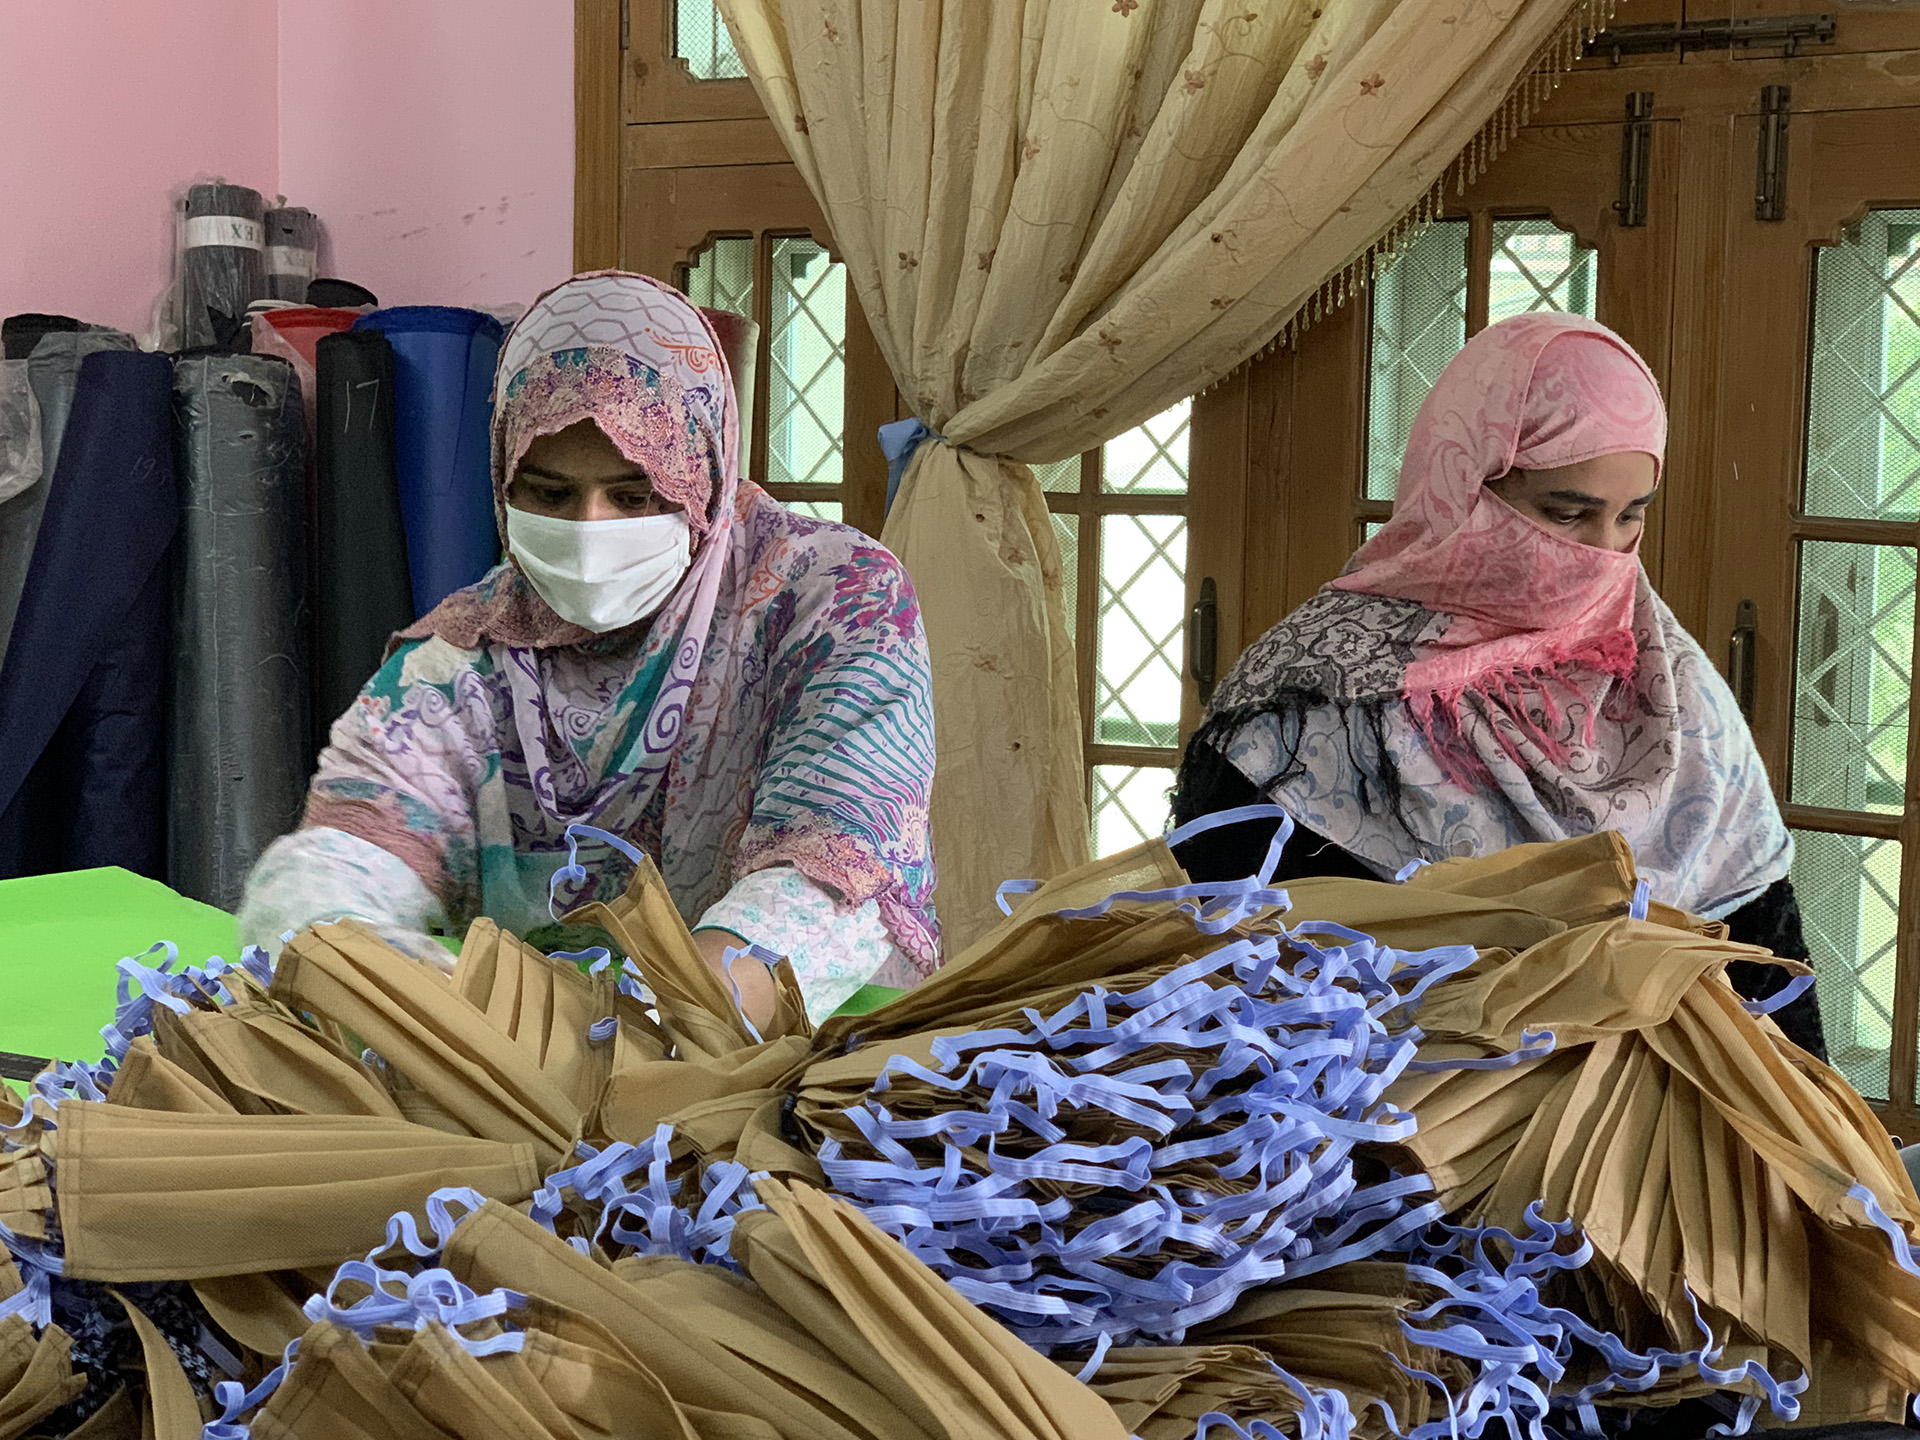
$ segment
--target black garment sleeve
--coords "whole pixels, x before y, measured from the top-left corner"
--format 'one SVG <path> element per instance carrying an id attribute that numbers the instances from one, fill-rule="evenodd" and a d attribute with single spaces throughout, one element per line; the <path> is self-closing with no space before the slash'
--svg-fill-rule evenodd
<path id="1" fill-rule="evenodd" d="M 1726 917 L 1731 940 L 1763 947 L 1782 958 L 1806 961 L 1811 957 L 1803 935 L 1802 915 L 1790 879 L 1782 878 L 1747 904 Z M 1823 1061 L 1828 1060 L 1816 988 L 1774 1013 L 1773 1018 L 1790 1040 Z M 1728 977 L 1737 992 L 1749 1000 L 1764 1000 L 1779 992 L 1793 979 L 1779 967 L 1737 960 L 1728 966 Z"/>
<path id="2" fill-rule="evenodd" d="M 1280 822 L 1268 819 L 1242 822 L 1207 832 L 1175 848 L 1175 856 L 1193 879 L 1198 882 L 1240 880 L 1257 873 Z M 1178 824 L 1239 807 L 1266 803 L 1266 796 L 1234 766 L 1209 747 L 1192 745 L 1183 763 L 1174 800 L 1174 816 Z M 1276 883 L 1317 876 L 1378 880 L 1379 876 L 1346 851 L 1298 823 L 1284 850 L 1273 878 Z"/>

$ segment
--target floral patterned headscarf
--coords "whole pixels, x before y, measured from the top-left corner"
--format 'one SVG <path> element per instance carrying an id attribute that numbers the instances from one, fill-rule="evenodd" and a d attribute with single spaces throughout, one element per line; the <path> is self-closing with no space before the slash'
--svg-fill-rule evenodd
<path id="1" fill-rule="evenodd" d="M 545 295 L 508 336 L 496 382 L 495 487 L 504 532 L 505 488 L 531 441 L 588 418 L 687 515 L 695 541 L 691 568 L 661 611 L 634 627 L 597 636 L 557 617 L 510 560 L 448 599 L 399 638 L 427 642 L 394 658 L 339 726 L 311 794 L 306 823 L 349 830 L 406 859 L 458 922 L 482 912 L 515 924 L 546 909 L 545 881 L 565 859 L 567 826 L 583 822 L 622 836 L 655 856 L 684 916 L 695 918 L 747 872 L 788 864 L 856 905 L 875 900 L 896 943 L 923 974 L 938 961 L 926 808 L 934 764 L 928 662 L 916 597 L 896 559 L 856 531 L 793 514 L 738 475 L 739 417 L 725 351 L 714 321 L 670 287 L 644 276 L 603 272 L 575 278 Z M 595 867 L 595 885 L 619 867 Z"/>

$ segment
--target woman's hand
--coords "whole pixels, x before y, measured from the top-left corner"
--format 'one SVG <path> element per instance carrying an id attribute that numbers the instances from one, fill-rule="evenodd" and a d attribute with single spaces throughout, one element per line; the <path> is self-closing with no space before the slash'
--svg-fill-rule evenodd
<path id="1" fill-rule="evenodd" d="M 764 1028 L 771 1020 L 775 1010 L 776 996 L 771 970 L 759 961 L 744 955 L 735 962 L 730 973 L 724 961 L 727 950 L 744 950 L 750 942 L 732 932 L 716 929 L 702 929 L 694 932 L 694 939 L 704 959 L 720 978 L 724 987 L 728 987 L 729 978 L 738 989 L 741 1010 L 757 1029 Z"/>

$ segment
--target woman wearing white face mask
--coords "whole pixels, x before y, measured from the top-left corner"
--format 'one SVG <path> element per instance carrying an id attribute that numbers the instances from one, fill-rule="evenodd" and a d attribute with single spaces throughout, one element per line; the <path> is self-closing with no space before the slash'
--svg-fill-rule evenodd
<path id="1" fill-rule="evenodd" d="M 737 475 L 738 417 L 723 351 L 707 319 L 678 293 L 644 276 L 580 276 L 550 293 L 514 328 L 501 357 L 494 429 L 496 500 L 509 560 L 403 633 L 388 660 L 333 728 L 299 831 L 274 842 L 252 875 L 240 919 L 245 941 L 273 945 L 284 931 L 347 915 L 367 920 L 417 958 L 450 964 L 435 935 L 460 935 L 478 914 L 534 939 L 549 922 L 548 883 L 568 860 L 567 826 L 583 822 L 652 855 L 711 964 L 746 940 L 791 957 L 814 1015 L 829 1013 L 863 983 L 913 984 L 938 963 L 926 812 L 933 762 L 927 652 L 913 591 L 894 558 L 853 530 L 795 516 Z M 589 844 L 583 853 L 593 891 L 561 885 L 560 907 L 617 894 L 628 870 L 609 849 Z M 773 995 L 763 967 L 742 963 L 732 973 L 750 1018 L 766 1015 Z"/>

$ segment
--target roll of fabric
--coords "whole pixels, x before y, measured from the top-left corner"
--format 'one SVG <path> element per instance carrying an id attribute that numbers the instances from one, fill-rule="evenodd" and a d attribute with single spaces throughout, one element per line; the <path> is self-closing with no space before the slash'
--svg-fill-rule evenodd
<path id="1" fill-rule="evenodd" d="M 0 351 L 6 360 L 24 360 L 30 357 L 40 338 L 48 333 L 75 332 L 85 328 L 79 320 L 70 316 L 35 313 L 23 313 L 7 317 L 0 325 Z"/>
<path id="2" fill-rule="evenodd" d="M 303 426 L 297 384 L 287 361 L 260 356 L 195 356 L 177 362 L 174 378 L 181 500 L 178 586 L 174 606 L 176 643 L 170 718 L 169 884 L 180 892 L 227 910 L 236 910 L 250 865 L 267 844 L 297 824 L 307 775 L 308 703 Z"/>
<path id="3" fill-rule="evenodd" d="M 266 291 L 269 298 L 305 304 L 308 287 L 316 276 L 319 222 L 311 211 L 300 207 L 285 207 L 268 210 L 265 217 L 266 245 L 264 260 Z"/>
<path id="4" fill-rule="evenodd" d="M 498 559 L 498 537 L 493 505 L 489 444 L 493 380 L 504 333 L 496 320 L 477 311 L 443 307 L 395 307 L 360 317 L 355 329 L 382 331 L 392 344 L 395 358 L 396 458 L 415 612 L 424 615 L 453 591 L 479 579 Z"/>
<path id="5" fill-rule="evenodd" d="M 259 193 L 246 187 L 216 183 L 191 186 L 186 199 L 179 264 L 181 348 L 187 350 L 211 347 L 228 348 L 246 339 L 246 314 L 249 303 L 266 296 L 263 254 L 265 239 L 265 206 Z"/>
<path id="6" fill-rule="evenodd" d="M 108 349 L 87 355 L 76 377 L 50 484 L 32 489 L 45 494 L 45 508 L 0 681 L 0 878 L 113 864 L 158 879 L 164 869 L 169 566 L 166 559 L 179 517 L 172 442 L 171 366 L 166 357 Z"/>
<path id="7" fill-rule="evenodd" d="M 371 291 L 353 282 L 337 278 L 321 277 L 311 281 L 305 296 L 305 304 L 315 307 L 337 307 L 371 309 L 378 306 L 378 299 Z"/>
<path id="8" fill-rule="evenodd" d="M 8 500 L 0 501 L 0 667 L 4 667 L 11 634 L 58 461 L 63 432 L 72 406 L 84 357 L 100 351 L 132 351 L 135 347 L 132 338 L 118 331 L 87 328 L 79 331 L 43 330 L 31 358 L 26 362 L 28 381 L 37 413 L 42 451 L 39 482 L 25 488 Z"/>
<path id="9" fill-rule="evenodd" d="M 415 618 L 396 468 L 394 412 L 395 360 L 389 339 L 378 331 L 362 330 L 328 336 L 318 340 L 314 555 L 316 559 L 314 685 L 313 715 L 316 752 L 324 743 L 333 720 L 344 712 L 382 660 L 389 637 Z"/>

